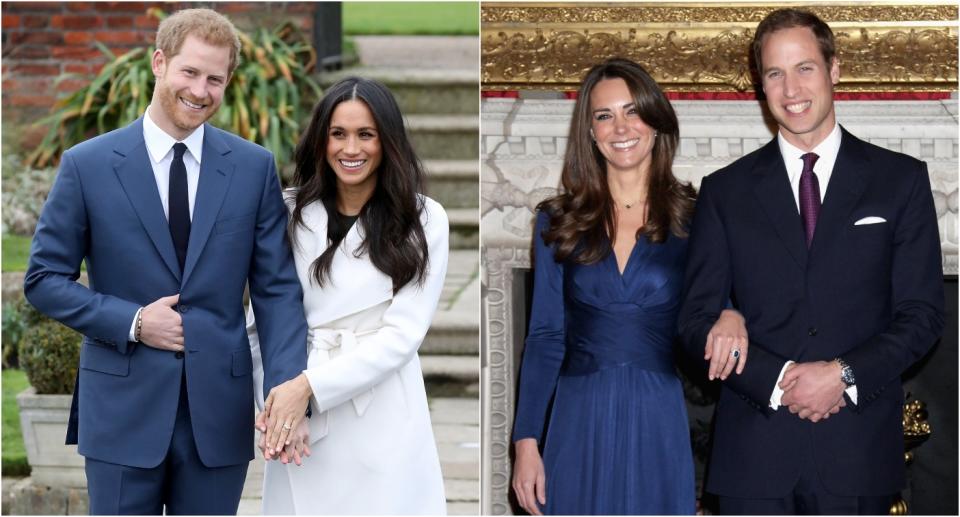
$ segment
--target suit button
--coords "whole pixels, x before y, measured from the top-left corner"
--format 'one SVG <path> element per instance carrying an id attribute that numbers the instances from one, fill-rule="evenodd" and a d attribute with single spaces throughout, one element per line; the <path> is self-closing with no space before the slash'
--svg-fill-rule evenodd
<path id="1" fill-rule="evenodd" d="M 808 335 L 812 337 L 815 336 L 816 336 L 818 331 L 816 327 L 812 327 L 808 328 Z"/>
<path id="2" fill-rule="evenodd" d="M 177 359 L 181 359 L 184 357 L 184 353 L 181 351 L 177 351 L 175 354 L 175 358 Z"/>
<path id="3" fill-rule="evenodd" d="M 189 308 L 187 305 L 179 304 L 177 307 L 178 312 L 183 313 L 184 313 L 188 312 Z"/>

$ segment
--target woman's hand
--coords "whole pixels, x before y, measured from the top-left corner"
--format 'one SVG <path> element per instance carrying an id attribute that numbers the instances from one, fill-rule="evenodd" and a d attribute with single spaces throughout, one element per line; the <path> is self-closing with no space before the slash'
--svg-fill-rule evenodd
<path id="1" fill-rule="evenodd" d="M 271 454 L 266 445 L 266 434 L 261 431 L 258 446 L 260 450 L 266 460 L 280 459 L 281 463 L 286 464 L 292 461 L 297 465 L 302 466 L 303 458 L 311 456 L 311 451 L 309 447 L 309 423 L 308 419 L 302 419 L 296 428 L 290 433 L 290 444 L 284 446 L 279 454 Z"/>
<path id="2" fill-rule="evenodd" d="M 272 455 L 278 455 L 283 448 L 291 443 L 290 435 L 304 417 L 312 391 L 310 383 L 302 372 L 300 375 L 273 388 L 270 392 L 264 404 L 264 411 L 259 414 L 256 420 L 256 428 L 266 434 L 266 452 Z"/>
<path id="3" fill-rule="evenodd" d="M 526 438 L 516 441 L 515 446 L 516 457 L 514 465 L 512 485 L 520 505 L 531 515 L 542 515 L 537 503 L 541 505 L 546 503 L 545 490 L 545 477 L 544 466 L 538 448 L 536 438 Z"/>
<path id="4" fill-rule="evenodd" d="M 724 381 L 735 367 L 738 375 L 743 372 L 747 360 L 749 344 L 744 317 L 738 312 L 727 308 L 721 314 L 708 334 L 706 342 L 704 360 L 710 360 L 708 378 L 712 380 L 719 378 Z M 734 357 L 735 352 L 740 357 Z"/>

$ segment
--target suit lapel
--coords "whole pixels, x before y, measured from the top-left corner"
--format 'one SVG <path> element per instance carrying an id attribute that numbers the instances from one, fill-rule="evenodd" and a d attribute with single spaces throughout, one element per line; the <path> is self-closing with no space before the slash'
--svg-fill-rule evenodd
<path id="1" fill-rule="evenodd" d="M 113 168 L 140 221 L 167 267 L 178 280 L 181 278 L 180 269 L 157 187 L 156 181 L 143 137 L 142 117 L 122 130 L 123 134 L 120 142 L 114 150 Z"/>
<path id="2" fill-rule="evenodd" d="M 841 128 L 842 132 L 841 144 L 830 179 L 818 219 L 811 248 L 811 253 L 825 246 L 829 247 L 842 234 L 846 220 L 865 190 L 866 180 L 863 174 L 864 164 L 869 160 L 861 147 L 861 141 Z"/>
<path id="3" fill-rule="evenodd" d="M 807 261 L 807 250 L 802 224 L 776 139 L 776 137 L 762 149 L 753 173 L 756 177 L 754 192 L 762 208 L 785 246 L 800 268 L 805 270 Z"/>
<path id="4" fill-rule="evenodd" d="M 205 128 L 200 174 L 194 207 L 183 277 L 181 285 L 186 284 L 207 242 L 226 194 L 234 169 L 234 164 L 225 157 L 232 151 L 215 129 L 208 124 Z"/>

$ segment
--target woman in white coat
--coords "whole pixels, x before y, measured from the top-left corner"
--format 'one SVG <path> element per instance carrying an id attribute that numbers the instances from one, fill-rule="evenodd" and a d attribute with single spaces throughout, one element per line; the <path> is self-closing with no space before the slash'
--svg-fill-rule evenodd
<path id="1" fill-rule="evenodd" d="M 286 196 L 291 213 L 290 231 L 297 271 L 304 290 L 303 304 L 308 324 L 308 369 L 292 381 L 310 400 L 311 416 L 295 424 L 281 461 L 268 461 L 265 467 L 262 510 L 266 514 L 445 514 L 445 499 L 439 460 L 431 426 L 422 373 L 417 352 L 431 322 L 439 300 L 448 260 L 448 221 L 442 206 L 421 194 L 423 170 L 407 138 L 398 104 L 384 85 L 372 80 L 350 77 L 331 87 L 314 111 L 311 123 L 297 148 L 295 186 Z M 248 310 L 250 343 L 258 366 L 259 348 L 252 312 Z M 262 382 L 254 377 L 258 401 L 263 401 Z"/>

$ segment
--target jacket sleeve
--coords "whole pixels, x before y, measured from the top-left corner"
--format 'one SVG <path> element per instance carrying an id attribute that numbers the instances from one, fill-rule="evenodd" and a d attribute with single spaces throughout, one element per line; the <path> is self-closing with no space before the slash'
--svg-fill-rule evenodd
<path id="1" fill-rule="evenodd" d="M 268 154 L 265 167 L 265 182 L 257 214 L 253 255 L 248 279 L 252 309 L 255 315 L 257 336 L 263 371 L 263 393 L 269 393 L 273 387 L 297 376 L 306 366 L 306 322 L 302 306 L 302 289 L 296 272 L 291 248 L 287 238 L 287 209 L 282 199 L 273 156 Z"/>
<path id="2" fill-rule="evenodd" d="M 727 308 L 732 292 L 732 265 L 728 238 L 723 219 L 718 208 L 713 178 L 708 176 L 703 179 L 698 199 L 690 236 L 682 302 L 678 318 L 678 329 L 683 347 L 688 356 L 707 365 L 703 359 L 707 336 L 723 309 Z M 774 354 L 751 338 L 748 362 L 742 374 L 728 376 L 724 383 L 761 412 L 770 414 L 769 401 L 780 371 L 787 359 Z"/>
<path id="3" fill-rule="evenodd" d="M 439 205 L 428 200 L 426 205 L 427 217 L 424 228 L 428 249 L 428 266 L 422 286 L 412 281 L 402 288 L 394 295 L 382 317 L 382 326 L 372 335 L 365 339 L 363 345 L 316 365 L 305 371 L 312 388 L 317 411 L 323 412 L 337 406 L 372 388 L 408 363 L 416 354 L 430 326 L 438 305 L 446 274 L 449 251 L 449 223 L 445 212 Z"/>
<path id="4" fill-rule="evenodd" d="M 128 346 L 129 330 L 139 307 L 136 303 L 94 291 L 77 282 L 81 264 L 88 251 L 87 243 L 90 236 L 84 195 L 79 170 L 72 153 L 68 150 L 61 158 L 60 169 L 40 215 L 32 243 L 24 285 L 24 293 L 27 300 L 43 313 L 103 345 L 113 346 L 122 354 L 133 348 Z"/>
<path id="5" fill-rule="evenodd" d="M 556 262 L 552 248 L 545 244 L 542 233 L 549 228 L 549 216 L 544 210 L 538 213 L 533 238 L 534 284 L 529 331 L 525 343 L 519 382 L 519 394 L 512 441 L 535 437 L 540 444 L 550 401 L 554 394 L 565 351 L 565 316 L 563 290 L 563 265 Z"/>
<path id="6" fill-rule="evenodd" d="M 888 384 L 929 351 L 944 329 L 944 299 L 941 253 L 937 220 L 926 164 L 922 162 L 910 189 L 909 196 L 894 229 L 891 268 L 891 307 L 893 311 L 892 321 L 886 329 L 842 356 L 855 373 L 858 399 L 855 410 L 862 411 Z"/>

